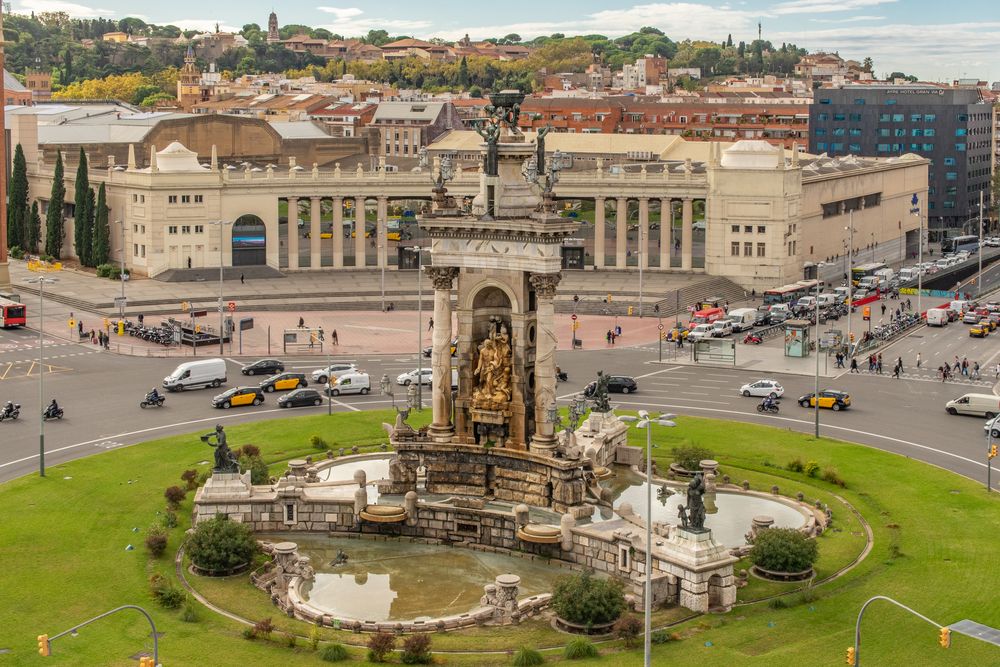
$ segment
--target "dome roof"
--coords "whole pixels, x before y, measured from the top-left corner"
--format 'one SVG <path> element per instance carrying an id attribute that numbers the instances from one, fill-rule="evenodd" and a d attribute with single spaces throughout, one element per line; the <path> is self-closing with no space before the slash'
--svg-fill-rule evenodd
<path id="1" fill-rule="evenodd" d="M 158 171 L 165 172 L 203 172 L 207 169 L 199 163 L 197 154 L 186 147 L 178 141 L 174 141 L 162 150 L 156 153 L 156 163 Z"/>
<path id="2" fill-rule="evenodd" d="M 779 148 L 761 140 L 740 140 L 722 151 L 721 166 L 725 168 L 746 169 L 773 169 L 784 164 L 784 151 Z"/>

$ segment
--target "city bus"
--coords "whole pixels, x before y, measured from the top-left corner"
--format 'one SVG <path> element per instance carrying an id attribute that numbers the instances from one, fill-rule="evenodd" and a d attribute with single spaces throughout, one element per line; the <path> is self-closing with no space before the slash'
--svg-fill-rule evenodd
<path id="1" fill-rule="evenodd" d="M 806 291 L 805 295 L 813 295 L 817 293 L 817 291 L 822 292 L 826 285 L 825 281 L 817 279 L 812 279 L 806 280 L 797 281 L 796 284 L 802 286 Z"/>
<path id="2" fill-rule="evenodd" d="M 852 283 L 856 287 L 862 278 L 875 275 L 877 271 L 887 268 L 885 263 L 879 262 L 872 262 L 853 267 L 851 271 Z"/>
<path id="3" fill-rule="evenodd" d="M 979 247 L 979 237 L 975 235 L 964 235 L 945 239 L 942 243 L 942 253 L 956 253 L 964 250 L 970 253 L 978 251 Z"/>
<path id="4" fill-rule="evenodd" d="M 6 298 L 0 298 L 0 328 L 7 328 L 22 327 L 26 325 L 26 305 Z"/>
<path id="5" fill-rule="evenodd" d="M 783 303 L 789 304 L 793 303 L 803 296 L 808 294 L 808 288 L 800 284 L 790 284 L 764 291 L 763 297 L 763 304 L 768 305 Z"/>

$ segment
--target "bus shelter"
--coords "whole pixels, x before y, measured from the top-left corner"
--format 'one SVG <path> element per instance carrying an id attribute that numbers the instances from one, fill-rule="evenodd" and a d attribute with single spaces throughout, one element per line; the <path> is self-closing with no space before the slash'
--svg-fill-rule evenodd
<path id="1" fill-rule="evenodd" d="M 785 356 L 801 358 L 809 356 L 809 335 L 811 324 L 808 320 L 793 319 L 785 321 Z"/>

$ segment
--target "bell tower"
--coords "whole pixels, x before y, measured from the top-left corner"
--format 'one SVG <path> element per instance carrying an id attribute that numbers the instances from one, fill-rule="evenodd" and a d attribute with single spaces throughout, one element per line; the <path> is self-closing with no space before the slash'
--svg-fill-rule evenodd
<path id="1" fill-rule="evenodd" d="M 197 68 L 193 47 L 189 43 L 186 53 L 183 66 L 179 73 L 177 88 L 177 96 L 180 107 L 185 111 L 190 111 L 194 104 L 200 101 L 200 85 L 201 75 Z"/>
<path id="2" fill-rule="evenodd" d="M 278 19 L 276 13 L 272 10 L 268 19 L 268 31 L 266 41 L 268 43 L 276 43 L 281 41 L 278 28 Z"/>

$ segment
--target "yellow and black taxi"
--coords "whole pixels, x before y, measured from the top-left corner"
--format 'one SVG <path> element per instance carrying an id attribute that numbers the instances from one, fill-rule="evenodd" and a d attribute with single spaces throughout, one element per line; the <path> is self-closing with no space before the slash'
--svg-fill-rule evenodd
<path id="1" fill-rule="evenodd" d="M 984 320 L 970 327 L 969 332 L 970 337 L 974 337 L 983 338 L 987 337 L 989 333 L 992 329 L 988 321 Z"/>
<path id="2" fill-rule="evenodd" d="M 238 406 L 251 405 L 257 406 L 264 402 L 264 392 L 258 387 L 236 387 L 216 396 L 212 399 L 212 403 L 215 408 L 227 409 Z"/>
<path id="3" fill-rule="evenodd" d="M 691 331 L 687 326 L 681 325 L 678 329 L 678 327 L 673 328 L 666 332 L 664 340 L 677 342 L 675 341 L 679 338 L 686 339 Z"/>
<path id="4" fill-rule="evenodd" d="M 308 386 L 305 374 L 299 373 L 292 373 L 288 372 L 275 375 L 261 382 L 259 386 L 264 391 L 270 393 L 276 391 L 283 391 L 292 390 Z"/>
<path id="5" fill-rule="evenodd" d="M 998 323 L 996 319 L 985 316 L 980 319 L 979 325 L 983 326 L 984 325 L 989 327 L 991 331 L 996 330 Z"/>
<path id="6" fill-rule="evenodd" d="M 836 411 L 840 411 L 849 407 L 851 403 L 850 395 L 845 392 L 833 390 L 824 390 L 819 393 L 819 407 Z M 799 397 L 798 402 L 800 406 L 806 408 L 816 406 L 816 400 L 814 392 Z"/>

